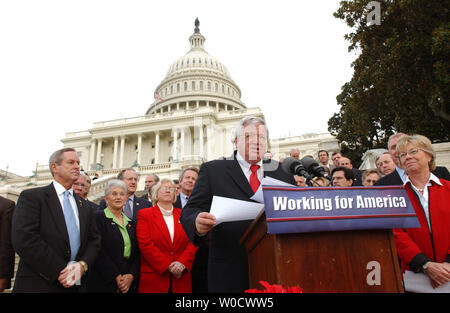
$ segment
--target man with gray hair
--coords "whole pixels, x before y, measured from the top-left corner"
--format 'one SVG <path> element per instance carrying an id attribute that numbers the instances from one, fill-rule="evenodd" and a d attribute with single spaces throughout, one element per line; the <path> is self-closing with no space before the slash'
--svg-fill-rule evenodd
<path id="1" fill-rule="evenodd" d="M 86 201 L 73 192 L 72 185 L 78 178 L 80 174 L 80 163 L 76 150 L 69 148 L 57 150 L 50 158 L 49 163 L 54 182 L 47 186 L 24 190 L 20 195 L 13 216 L 12 229 L 11 233 L 13 246 L 20 258 L 18 269 L 15 280 L 13 292 L 78 292 L 86 289 L 85 274 L 93 264 L 100 250 L 101 238 L 97 231 L 93 210 Z M 81 286 L 76 282 L 81 278 Z"/>
<path id="2" fill-rule="evenodd" d="M 147 175 L 145 179 L 145 185 L 144 189 L 148 192 L 141 196 L 148 200 L 152 206 L 152 204 L 151 187 L 157 184 L 160 180 L 160 179 L 157 174 L 151 173 Z"/>
<path id="3" fill-rule="evenodd" d="M 95 210 L 97 210 L 99 206 L 95 203 L 87 199 L 87 195 L 89 190 L 87 189 L 88 183 L 88 177 L 86 173 L 82 170 L 81 169 L 79 178 L 74 182 L 73 186 L 73 190 L 77 195 L 86 200 L 91 207 Z"/>
<path id="4" fill-rule="evenodd" d="M 300 153 L 299 149 L 295 148 L 292 148 L 290 151 L 290 157 L 297 158 L 295 159 L 300 159 Z"/>
<path id="5" fill-rule="evenodd" d="M 185 231 L 192 243 L 197 246 L 209 238 L 208 277 L 208 292 L 212 293 L 223 292 L 243 292 L 249 288 L 248 273 L 248 262 L 246 249 L 238 242 L 253 220 L 245 220 L 222 223 L 215 228 L 216 222 L 215 216 L 209 213 L 213 197 L 219 196 L 247 201 L 255 194 L 263 177 L 267 176 L 296 185 L 293 176 L 285 173 L 278 162 L 274 160 L 263 160 L 263 155 L 267 147 L 267 131 L 265 121 L 258 117 L 251 116 L 241 119 L 236 128 L 235 143 L 237 150 L 230 157 L 211 161 L 202 164 L 192 193 L 182 211 L 180 220 Z"/>

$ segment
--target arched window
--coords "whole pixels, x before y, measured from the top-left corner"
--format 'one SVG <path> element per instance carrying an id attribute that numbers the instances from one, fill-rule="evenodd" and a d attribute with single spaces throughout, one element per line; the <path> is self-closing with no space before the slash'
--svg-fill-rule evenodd
<path id="1" fill-rule="evenodd" d="M 195 89 L 195 81 L 192 81 L 192 91 L 196 90 Z"/>
<path id="2" fill-rule="evenodd" d="M 204 91 L 203 90 L 203 81 L 200 81 L 200 90 Z"/>
<path id="3" fill-rule="evenodd" d="M 207 89 L 208 87 L 208 91 L 211 91 L 211 83 L 209 80 L 207 85 L 208 85 Z"/>
<path id="4" fill-rule="evenodd" d="M 187 91 L 187 82 L 184 82 L 184 91 Z"/>

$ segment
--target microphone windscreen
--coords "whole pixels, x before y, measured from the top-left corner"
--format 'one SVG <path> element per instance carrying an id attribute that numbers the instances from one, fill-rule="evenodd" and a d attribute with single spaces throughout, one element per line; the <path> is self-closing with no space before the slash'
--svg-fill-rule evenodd
<path id="1" fill-rule="evenodd" d="M 318 164 L 313 158 L 309 157 L 303 157 L 300 162 L 304 165 L 308 172 L 310 172 L 313 168 L 314 166 L 318 166 Z"/>
<path id="2" fill-rule="evenodd" d="M 291 157 L 287 157 L 289 158 L 284 159 L 282 163 L 281 164 L 282 169 L 287 173 L 290 174 L 295 175 L 295 167 L 301 163 L 298 159 Z"/>

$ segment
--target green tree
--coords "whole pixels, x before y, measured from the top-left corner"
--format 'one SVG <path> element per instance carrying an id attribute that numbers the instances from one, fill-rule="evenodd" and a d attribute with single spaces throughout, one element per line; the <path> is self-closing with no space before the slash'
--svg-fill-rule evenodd
<path id="1" fill-rule="evenodd" d="M 335 17 L 344 20 L 352 31 L 344 37 L 350 42 L 349 51 L 355 51 L 359 53 L 357 58 L 352 64 L 354 71 L 352 79 L 343 86 L 337 98 L 341 110 L 329 119 L 328 129 L 341 143 L 344 153 L 350 156 L 357 165 L 363 152 L 369 149 L 385 147 L 389 136 L 396 132 L 419 133 L 428 137 L 434 142 L 450 141 L 450 110 L 448 101 L 450 81 L 449 74 L 450 36 L 449 1 L 411 0 L 371 1 L 379 5 L 379 11 L 369 5 L 369 0 L 353 0 L 341 1 L 339 9 L 334 13 Z M 379 24 L 371 23 L 369 17 L 374 13 L 380 13 Z"/>

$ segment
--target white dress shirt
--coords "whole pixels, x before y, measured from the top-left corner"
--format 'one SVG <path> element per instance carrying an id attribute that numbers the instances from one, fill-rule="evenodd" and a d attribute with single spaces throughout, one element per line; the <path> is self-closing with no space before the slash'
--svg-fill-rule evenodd
<path id="1" fill-rule="evenodd" d="M 236 158 L 245 176 L 250 183 L 250 177 L 252 173 L 251 168 L 250 170 L 251 165 L 252 164 L 248 163 L 237 151 Z M 261 182 L 264 176 L 263 164 L 262 160 L 255 164 L 260 166 L 259 167 L 257 171 L 258 180 Z"/>
<path id="2" fill-rule="evenodd" d="M 67 191 L 69 191 L 69 200 L 76 217 L 75 219 L 78 230 L 80 229 L 79 222 L 79 218 L 78 207 L 75 200 L 73 193 L 73 189 L 71 188 Z M 53 185 L 55 189 L 58 196 L 59 202 L 60 200 L 61 207 L 64 211 L 63 205 L 64 197 L 64 192 L 66 191 L 65 187 L 61 185 L 61 184 L 54 180 L 53 181 Z"/>
<path id="3" fill-rule="evenodd" d="M 182 192 L 180 192 L 180 197 L 182 208 L 179 209 L 181 209 L 185 206 L 188 200 L 187 197 L 189 197 Z"/>

